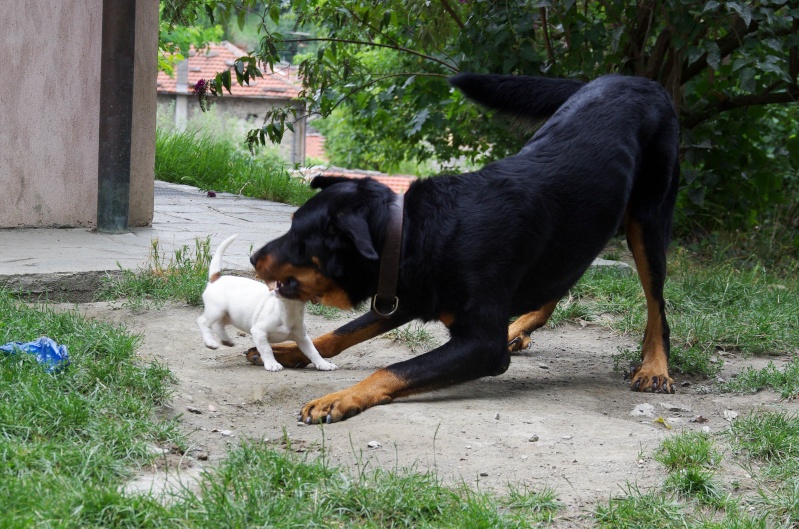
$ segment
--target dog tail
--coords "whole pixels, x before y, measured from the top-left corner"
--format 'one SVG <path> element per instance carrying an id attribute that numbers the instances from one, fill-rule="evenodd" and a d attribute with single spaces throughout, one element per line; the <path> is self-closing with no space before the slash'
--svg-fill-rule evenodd
<path id="1" fill-rule="evenodd" d="M 220 244 L 212 258 L 209 267 L 209 276 L 208 280 L 211 284 L 221 277 L 222 256 L 227 248 L 234 240 L 238 236 L 235 234 L 226 239 Z"/>
<path id="2" fill-rule="evenodd" d="M 550 117 L 573 95 L 585 85 L 585 83 L 573 80 L 514 75 L 479 74 L 465 73 L 449 78 L 450 84 L 460 90 L 470 99 L 485 106 L 515 115 L 539 120 Z"/>

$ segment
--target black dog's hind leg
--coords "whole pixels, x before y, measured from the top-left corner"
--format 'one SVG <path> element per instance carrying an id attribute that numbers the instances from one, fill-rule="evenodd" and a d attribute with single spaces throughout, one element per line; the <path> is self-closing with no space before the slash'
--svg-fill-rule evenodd
<path id="1" fill-rule="evenodd" d="M 672 216 L 677 193 L 679 170 L 675 147 L 662 156 L 649 156 L 643 167 L 632 193 L 625 219 L 625 228 L 628 245 L 633 254 L 640 281 L 644 290 L 647 306 L 647 322 L 644 334 L 641 356 L 642 364 L 634 368 L 629 373 L 632 391 L 661 391 L 667 393 L 674 393 L 673 381 L 668 372 L 668 363 L 670 351 L 670 332 L 665 313 L 665 302 L 663 293 L 666 276 L 666 253 L 671 231 Z M 664 149 L 675 144 L 666 141 Z"/>

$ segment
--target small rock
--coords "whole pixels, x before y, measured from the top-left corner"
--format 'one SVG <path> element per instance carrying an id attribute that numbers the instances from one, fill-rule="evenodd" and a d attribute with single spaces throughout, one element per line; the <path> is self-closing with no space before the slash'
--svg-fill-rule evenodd
<path id="1" fill-rule="evenodd" d="M 207 192 L 207 197 L 211 198 L 215 198 L 217 196 L 215 192 L 211 190 Z"/>
<path id="2" fill-rule="evenodd" d="M 654 406 L 648 403 L 644 403 L 636 406 L 630 413 L 630 415 L 637 416 L 654 417 Z"/>
<path id="3" fill-rule="evenodd" d="M 197 414 L 202 414 L 202 410 L 201 410 L 198 408 L 190 406 L 187 406 L 187 411 Z"/>
<path id="4" fill-rule="evenodd" d="M 733 422 L 737 417 L 738 416 L 738 412 L 731 410 L 725 410 L 723 413 L 724 418 L 729 422 Z"/>
<path id="5" fill-rule="evenodd" d="M 538 364 L 538 367 L 542 369 L 548 370 L 549 368 L 550 367 L 544 364 Z"/>
<path id="6" fill-rule="evenodd" d="M 220 430 L 219 433 L 223 436 L 227 437 L 231 437 L 233 436 L 233 432 L 230 430 Z"/>
<path id="7" fill-rule="evenodd" d="M 478 474 L 482 477 L 487 477 L 488 475 L 488 473 L 486 472 L 481 472 Z"/>
<path id="8" fill-rule="evenodd" d="M 210 404 L 208 406 L 208 411 L 211 412 L 215 412 L 217 411 L 216 407 Z"/>
<path id="9" fill-rule="evenodd" d="M 500 414 L 497 412 L 495 415 L 495 420 L 499 420 L 500 418 Z"/>
<path id="10" fill-rule="evenodd" d="M 574 436 L 570 435 L 566 435 L 562 436 L 562 439 L 567 440 L 573 439 L 571 438 Z"/>
<path id="11" fill-rule="evenodd" d="M 522 455 L 520 458 L 523 460 L 527 460 L 529 456 L 525 455 Z"/>
<path id="12" fill-rule="evenodd" d="M 537 435 L 533 435 L 527 440 L 530 442 L 536 442 L 539 440 L 539 436 Z"/>
<path id="13" fill-rule="evenodd" d="M 685 406 L 675 403 L 670 403 L 660 402 L 659 405 L 669 411 L 676 412 L 685 412 L 689 413 L 692 411 L 689 407 Z"/>
<path id="14" fill-rule="evenodd" d="M 377 449 L 381 447 L 382 446 L 381 443 L 375 440 L 373 440 L 369 442 L 368 441 L 367 446 L 372 449 Z"/>
<path id="15" fill-rule="evenodd" d="M 689 420 L 692 422 L 701 423 L 709 422 L 708 421 L 708 419 L 702 416 L 703 415 L 699 415 Z"/>
<path id="16" fill-rule="evenodd" d="M 473 447 L 470 445 L 466 445 L 465 447 L 466 449 L 470 449 Z"/>
<path id="17" fill-rule="evenodd" d="M 684 381 L 679 385 L 682 387 L 687 387 L 691 385 L 691 382 L 689 381 Z"/>
<path id="18" fill-rule="evenodd" d="M 206 452 L 201 451 L 196 454 L 196 459 L 202 461 L 207 461 L 209 457 L 208 453 Z"/>

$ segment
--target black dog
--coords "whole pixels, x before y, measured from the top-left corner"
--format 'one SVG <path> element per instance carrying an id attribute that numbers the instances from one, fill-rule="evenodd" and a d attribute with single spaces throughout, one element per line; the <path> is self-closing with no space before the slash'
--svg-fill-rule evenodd
<path id="1" fill-rule="evenodd" d="M 632 373 L 631 390 L 675 391 L 668 373 L 669 330 L 664 311 L 665 259 L 679 177 L 678 157 L 679 127 L 671 99 L 661 86 L 646 79 L 610 75 L 588 83 L 531 77 L 464 74 L 451 79 L 451 83 L 477 102 L 515 115 L 538 119 L 552 116 L 518 154 L 489 164 L 477 172 L 418 180 L 406 192 L 397 288 L 398 308 L 388 319 L 371 312 L 313 341 L 323 357 L 335 356 L 346 348 L 415 319 L 443 321 L 450 331 L 451 341 L 425 354 L 380 370 L 354 386 L 310 402 L 300 412 L 305 422 L 341 420 L 399 397 L 505 372 L 510 363 L 510 351 L 528 345 L 530 332 L 545 324 L 555 307 L 620 227 L 624 228 L 646 296 L 648 319 L 642 347 L 642 364 Z M 390 209 L 396 197 L 387 187 L 371 179 L 317 178 L 310 185 L 323 190 L 296 211 L 289 232 L 261 248 L 251 258 L 261 279 L 279 281 L 279 292 L 285 296 L 343 307 L 356 305 L 375 294 Z M 309 362 L 291 346 L 274 350 L 283 365 L 301 365 Z M 509 318 L 519 316 L 508 329 Z"/>

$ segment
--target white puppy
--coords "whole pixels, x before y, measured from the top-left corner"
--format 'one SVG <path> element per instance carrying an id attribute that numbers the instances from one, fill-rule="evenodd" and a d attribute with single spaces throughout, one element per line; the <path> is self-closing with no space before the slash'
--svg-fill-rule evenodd
<path id="1" fill-rule="evenodd" d="M 223 345 L 234 346 L 231 338 L 226 334 L 225 326 L 231 324 L 241 330 L 251 334 L 266 370 L 279 371 L 283 367 L 276 361 L 270 344 L 293 340 L 305 356 L 320 370 L 334 370 L 338 366 L 323 359 L 308 336 L 304 320 L 305 303 L 295 300 L 282 298 L 263 283 L 247 278 L 221 275 L 222 254 L 238 235 L 233 235 L 222 242 L 212 258 L 209 269 L 209 281 L 203 293 L 204 313 L 196 319 L 206 347 L 216 350 L 219 346 L 213 333 L 220 337 Z"/>

